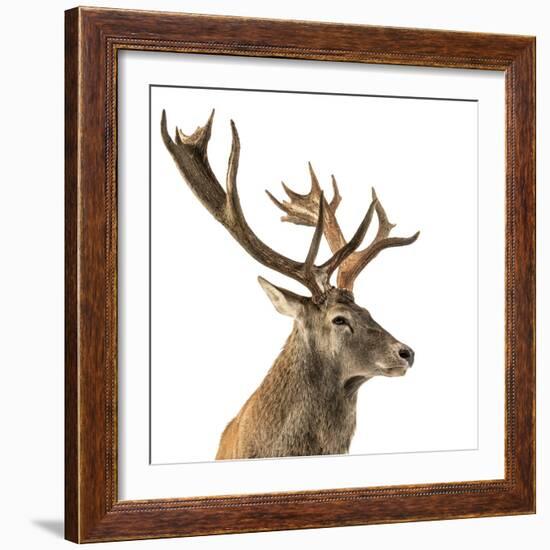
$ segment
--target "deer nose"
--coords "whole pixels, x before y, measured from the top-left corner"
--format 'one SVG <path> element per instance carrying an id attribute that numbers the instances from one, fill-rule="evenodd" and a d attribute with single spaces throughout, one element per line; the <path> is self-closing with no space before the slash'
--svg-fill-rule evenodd
<path id="1" fill-rule="evenodd" d="M 399 357 L 406 360 L 409 364 L 411 367 L 414 361 L 414 351 L 409 347 L 404 345 L 399 349 L 398 353 Z"/>

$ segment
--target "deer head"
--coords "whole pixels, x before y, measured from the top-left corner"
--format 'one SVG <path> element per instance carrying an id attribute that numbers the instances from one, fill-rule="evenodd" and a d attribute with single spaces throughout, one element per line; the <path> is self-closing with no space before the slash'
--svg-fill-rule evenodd
<path id="1" fill-rule="evenodd" d="M 207 146 L 211 133 L 214 110 L 205 126 L 197 128 L 193 134 L 187 136 L 177 128 L 173 140 L 168 133 L 165 111 L 160 122 L 162 138 L 182 175 L 198 199 L 252 257 L 264 265 L 296 280 L 310 290 L 311 297 L 302 296 L 274 285 L 260 277 L 259 282 L 279 313 L 292 317 L 295 321 L 295 330 L 322 361 L 336 362 L 340 366 L 342 383 L 347 391 L 353 393 L 363 381 L 375 375 L 396 376 L 404 374 L 414 361 L 414 352 L 376 323 L 368 311 L 355 303 L 353 292 L 354 281 L 367 264 L 383 249 L 410 244 L 416 240 L 419 233 L 407 238 L 389 237 L 392 227 L 373 189 L 372 201 L 363 219 L 350 240 L 345 239 L 336 218 L 336 211 L 341 200 L 336 181 L 332 179 L 334 195 L 329 204 L 310 165 L 311 191 L 306 195 L 297 194 L 282 183 L 290 201 L 281 202 L 268 192 L 274 203 L 286 213 L 282 221 L 315 227 L 314 233 L 304 261 L 298 262 L 275 251 L 259 239 L 247 223 L 242 210 L 237 189 L 237 173 L 240 150 L 239 138 L 235 124 L 231 120 L 232 144 L 227 171 L 226 190 L 220 185 L 209 164 L 207 153 Z M 375 238 L 365 249 L 358 250 L 376 212 L 379 225 Z M 319 265 L 315 263 L 323 233 L 332 251 L 332 257 Z M 337 287 L 332 286 L 330 278 L 337 271 Z"/>

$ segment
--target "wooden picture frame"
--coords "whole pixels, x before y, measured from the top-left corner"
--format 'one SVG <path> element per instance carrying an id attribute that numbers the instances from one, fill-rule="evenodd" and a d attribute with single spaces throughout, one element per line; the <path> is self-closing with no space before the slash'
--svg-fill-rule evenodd
<path id="1" fill-rule="evenodd" d="M 66 447 L 65 536 L 74 543 L 290 529 L 535 513 L 535 41 L 534 37 L 304 22 L 90 8 L 75 8 L 66 12 L 66 105 L 65 109 L 66 263 L 65 442 Z M 169 52 L 232 55 L 503 71 L 506 79 L 506 341 L 505 364 L 506 402 L 505 478 L 467 482 L 245 495 L 135 501 L 120 501 L 117 494 L 117 181 L 117 53 L 125 49 Z"/>

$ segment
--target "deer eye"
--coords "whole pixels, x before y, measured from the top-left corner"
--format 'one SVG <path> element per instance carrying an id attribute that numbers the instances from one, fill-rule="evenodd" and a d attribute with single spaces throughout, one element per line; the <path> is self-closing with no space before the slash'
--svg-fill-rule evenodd
<path id="1" fill-rule="evenodd" d="M 349 324 L 346 318 L 342 316 L 338 316 L 334 318 L 333 317 L 332 323 L 336 325 L 349 325 Z"/>

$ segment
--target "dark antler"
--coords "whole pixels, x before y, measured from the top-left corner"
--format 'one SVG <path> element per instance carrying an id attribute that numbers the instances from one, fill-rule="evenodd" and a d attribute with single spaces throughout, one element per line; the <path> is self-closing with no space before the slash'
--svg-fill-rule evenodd
<path id="1" fill-rule="evenodd" d="M 300 282 L 311 291 L 314 302 L 319 303 L 323 301 L 325 294 L 330 287 L 330 277 L 342 262 L 359 246 L 365 235 L 373 215 L 373 204 L 368 210 L 352 239 L 333 252 L 333 256 L 326 262 L 319 266 L 314 264 L 323 233 L 326 207 L 322 192 L 316 208 L 316 222 L 312 224 L 316 227 L 306 259 L 303 263 L 292 260 L 273 250 L 259 239 L 246 222 L 239 199 L 236 182 L 240 150 L 239 138 L 235 124 L 231 120 L 232 144 L 227 173 L 226 190 L 223 189 L 210 167 L 207 155 L 207 147 L 211 132 L 214 113 L 213 110 L 205 126 L 197 128 L 192 135 L 187 136 L 177 128 L 174 141 L 170 136 L 167 129 L 166 114 L 163 110 L 161 122 L 161 132 L 163 140 L 186 182 L 200 201 L 215 218 L 222 224 L 250 255 L 264 265 Z"/>
<path id="2" fill-rule="evenodd" d="M 316 225 L 318 221 L 319 204 L 324 202 L 324 234 L 331 249 L 334 253 L 347 244 L 336 217 L 335 213 L 341 198 L 335 178 L 332 175 L 332 182 L 334 193 L 332 201 L 328 203 L 324 197 L 316 176 L 310 164 L 309 165 L 311 180 L 311 191 L 305 195 L 298 194 L 290 189 L 283 183 L 283 187 L 290 200 L 281 202 L 266 191 L 273 202 L 287 214 L 280 220 L 302 225 Z M 389 222 L 385 211 L 377 197 L 374 189 L 372 189 L 372 201 L 368 212 L 375 208 L 379 224 L 377 233 L 374 239 L 365 249 L 351 253 L 339 265 L 337 280 L 338 287 L 352 291 L 354 283 L 357 277 L 370 261 L 376 257 L 382 249 L 412 244 L 419 237 L 419 232 L 409 237 L 390 237 L 390 232 L 395 225 Z"/>

